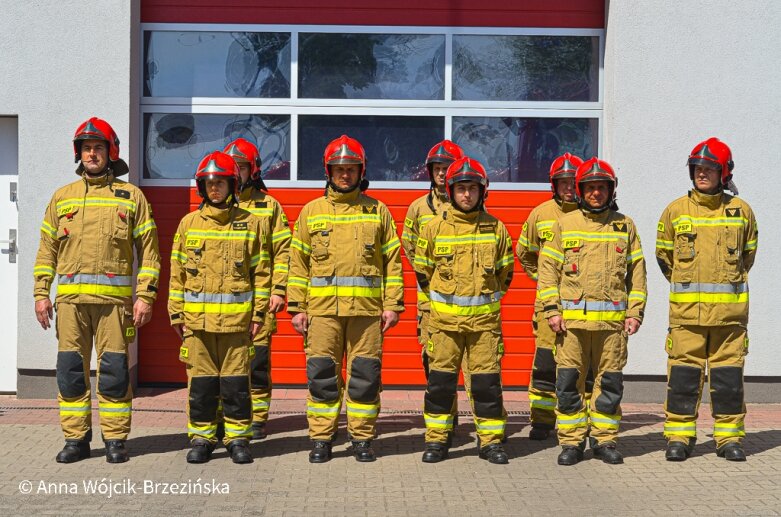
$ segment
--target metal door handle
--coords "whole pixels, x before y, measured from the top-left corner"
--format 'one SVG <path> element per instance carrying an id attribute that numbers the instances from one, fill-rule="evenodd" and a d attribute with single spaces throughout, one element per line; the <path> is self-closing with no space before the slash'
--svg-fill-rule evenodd
<path id="1" fill-rule="evenodd" d="M 0 244 L 9 244 L 8 252 L 9 258 L 9 263 L 16 263 L 16 259 L 18 252 L 16 243 L 17 235 L 17 229 L 9 229 L 9 240 L 0 240 Z"/>

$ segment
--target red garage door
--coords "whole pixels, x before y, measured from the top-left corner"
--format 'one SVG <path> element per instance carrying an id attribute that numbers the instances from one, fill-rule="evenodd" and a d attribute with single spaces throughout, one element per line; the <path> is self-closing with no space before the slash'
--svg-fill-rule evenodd
<path id="1" fill-rule="evenodd" d="M 320 2 L 297 0 L 278 1 L 144 0 L 141 7 L 142 23 L 167 24 L 171 23 L 202 24 L 351 25 L 464 27 L 541 27 L 603 29 L 604 23 L 604 0 L 535 1 L 511 2 L 487 0 L 475 8 L 447 1 L 399 1 L 389 6 L 374 2 L 332 0 L 326 7 Z M 182 181 L 172 186 L 145 180 L 141 186 L 152 204 L 159 231 L 163 267 L 160 294 L 152 321 L 139 332 L 139 382 L 148 385 L 186 383 L 184 366 L 178 361 L 179 341 L 169 326 L 165 309 L 172 237 L 181 216 L 196 207 L 199 200 L 193 190 Z M 506 350 L 504 365 L 504 386 L 528 386 L 534 347 L 530 324 L 535 286 L 525 277 L 516 259 L 516 274 L 502 309 Z M 413 272 L 404 258 L 404 270 L 406 311 L 399 325 L 387 335 L 384 345 L 383 381 L 386 386 L 424 385 L 415 326 L 415 281 Z M 282 313 L 272 347 L 273 380 L 275 384 L 304 384 L 306 380 L 302 339 L 293 332 L 288 313 Z M 492 190 L 487 204 L 489 211 L 504 222 L 515 240 L 530 209 L 551 196 L 542 183 L 541 190 Z M 271 192 L 282 204 L 292 224 L 304 204 L 322 194 L 322 188 L 295 188 L 292 181 L 285 187 L 272 188 Z M 382 189 L 373 188 L 367 193 L 389 205 L 400 232 L 409 202 L 423 194 L 423 190 L 394 190 L 386 183 Z M 549 161 L 546 153 L 535 157 L 537 141 L 527 143 L 523 134 L 515 134 L 515 147 L 527 146 L 520 154 L 539 163 L 536 181 L 545 181 L 538 176 Z M 589 149 L 596 155 L 598 116 L 591 112 L 586 126 L 591 128 Z M 551 135 L 566 142 L 568 125 L 565 120 Z M 144 108 L 145 113 L 165 113 L 157 99 L 153 109 Z M 181 98 L 171 111 L 181 112 Z M 462 129 L 478 123 L 472 121 L 462 122 Z M 156 25 L 150 30 L 165 30 L 165 25 Z M 193 139 L 198 136 L 183 135 L 182 140 Z M 527 99 L 538 100 L 532 91 Z M 339 115 L 351 115 L 348 108 Z M 448 121 L 458 117 L 447 113 Z M 514 171 L 505 171 L 512 178 Z"/>

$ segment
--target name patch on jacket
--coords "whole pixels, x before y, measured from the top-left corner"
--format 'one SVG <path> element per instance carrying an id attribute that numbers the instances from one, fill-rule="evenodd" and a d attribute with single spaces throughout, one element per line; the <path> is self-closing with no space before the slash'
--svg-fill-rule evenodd
<path id="1" fill-rule="evenodd" d="M 363 206 L 362 209 L 363 213 L 368 214 L 377 214 L 377 207 L 375 206 Z"/>
<path id="2" fill-rule="evenodd" d="M 727 207 L 726 212 L 727 217 L 740 217 L 741 213 L 740 212 L 740 208 L 728 208 Z"/>
<path id="3" fill-rule="evenodd" d="M 626 230 L 626 223 L 620 223 L 614 222 L 612 224 L 614 231 L 619 232 L 625 232 Z"/>
<path id="4" fill-rule="evenodd" d="M 126 199 L 130 199 L 130 192 L 125 190 L 123 190 L 117 189 L 119 190 L 115 190 L 115 197 L 123 198 Z"/>
<path id="5" fill-rule="evenodd" d="M 255 208 L 266 208 L 268 205 L 269 204 L 265 201 L 258 201 L 256 202 L 255 203 Z"/>
<path id="6" fill-rule="evenodd" d="M 234 222 L 232 225 L 233 230 L 247 230 L 248 228 L 246 220 L 241 222 Z"/>
<path id="7" fill-rule="evenodd" d="M 495 227 L 493 224 L 489 223 L 481 223 L 477 226 L 479 226 L 479 233 L 494 233 Z"/>

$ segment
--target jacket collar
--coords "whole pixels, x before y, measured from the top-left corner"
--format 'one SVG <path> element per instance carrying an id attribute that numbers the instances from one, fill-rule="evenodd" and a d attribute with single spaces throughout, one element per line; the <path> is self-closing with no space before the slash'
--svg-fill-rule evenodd
<path id="1" fill-rule="evenodd" d="M 720 191 L 715 194 L 707 194 L 694 189 L 689 192 L 689 198 L 697 204 L 712 209 L 716 209 L 721 205 L 723 197 L 723 192 Z"/>
<path id="2" fill-rule="evenodd" d="M 337 203 L 352 204 L 356 202 L 361 193 L 360 189 L 358 188 L 346 193 L 339 192 L 334 189 L 329 185 L 326 192 L 326 198 L 332 203 Z"/>

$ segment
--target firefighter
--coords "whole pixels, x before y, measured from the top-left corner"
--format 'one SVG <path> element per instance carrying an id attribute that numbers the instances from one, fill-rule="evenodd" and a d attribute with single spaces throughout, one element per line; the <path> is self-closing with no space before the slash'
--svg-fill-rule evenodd
<path id="1" fill-rule="evenodd" d="M 177 227 L 172 248 L 168 312 L 173 328 L 182 340 L 179 357 L 186 365 L 188 381 L 188 436 L 191 441 L 191 449 L 187 455 L 187 463 L 204 463 L 208 461 L 217 442 L 217 404 L 222 401 L 225 425 L 224 443 L 234 463 L 249 463 L 253 461 L 248 447 L 252 418 L 249 372 L 253 340 L 263 325 L 268 307 L 271 285 L 270 256 L 260 245 L 271 236 L 264 233 L 262 221 L 238 206 L 239 186 L 239 169 L 233 158 L 216 150 L 202 159 L 195 175 L 198 192 L 203 200 L 199 209 L 185 216 Z"/>
<path id="2" fill-rule="evenodd" d="M 308 460 L 314 464 L 330 461 L 333 438 L 336 432 L 345 382 L 341 374 L 346 355 L 346 392 L 347 424 L 355 459 L 362 463 L 377 459 L 371 445 L 380 408 L 381 373 L 381 353 L 383 334 L 398 323 L 398 313 L 403 311 L 403 283 L 400 256 L 400 244 L 392 216 L 385 205 L 363 193 L 368 187 L 365 152 L 360 143 L 344 134 L 328 144 L 323 155 L 327 183 L 324 196 L 310 202 L 304 206 L 296 223 L 290 253 L 290 275 L 288 281 L 288 312 L 293 314 L 292 323 L 295 330 L 304 336 L 308 381 L 307 416 L 312 447 Z"/>
<path id="3" fill-rule="evenodd" d="M 559 465 L 573 465 L 582 460 L 586 437 L 589 433 L 596 443 L 593 447 L 594 456 L 610 464 L 623 463 L 623 457 L 616 447 L 621 414 L 620 404 L 623 394 L 623 369 L 626 364 L 628 337 L 638 331 L 643 318 L 647 295 L 645 262 L 635 225 L 630 218 L 618 212 L 615 200 L 617 181 L 611 166 L 603 160 L 592 158 L 579 166 L 576 173 L 576 188 L 580 209 L 564 215 L 551 227 L 552 235 L 542 249 L 539 263 L 538 296 L 542 300 L 544 316 L 550 327 L 557 335 L 554 349 L 557 368 L 556 385 L 558 437 L 562 450 L 558 458 Z M 591 367 L 595 376 L 593 393 L 587 409 L 584 402 L 586 373 Z"/>
<path id="4" fill-rule="evenodd" d="M 715 421 L 713 435 L 719 456 L 731 461 L 746 461 L 743 445 L 745 412 L 743 377 L 744 356 L 748 353 L 747 327 L 749 302 L 748 273 L 754 263 L 757 246 L 757 224 L 751 207 L 739 197 L 732 179 L 733 162 L 730 148 L 718 139 L 711 138 L 697 144 L 688 158 L 689 175 L 694 189 L 666 206 L 658 223 L 656 257 L 663 274 L 670 283 L 669 308 L 669 331 L 666 341 L 668 360 L 668 388 L 665 408 L 666 418 L 664 434 L 668 441 L 666 460 L 683 461 L 691 455 L 696 441 L 696 422 L 706 366 L 710 382 L 711 410 Z"/>
<path id="5" fill-rule="evenodd" d="M 56 457 L 56 462 L 69 463 L 89 457 L 92 432 L 90 390 L 90 360 L 94 341 L 97 360 L 97 393 L 101 431 L 105 446 L 107 463 L 120 463 L 129 460 L 125 444 L 131 425 L 132 391 L 128 369 L 128 346 L 135 338 L 136 329 L 150 321 L 154 301 L 157 295 L 160 264 L 156 227 L 150 206 L 140 189 L 117 178 L 128 173 L 128 166 L 119 156 L 119 140 L 111 126 L 102 119 L 92 117 L 77 128 L 73 141 L 78 180 L 56 191 L 46 210 L 41 228 L 41 239 L 34 269 L 34 292 L 36 317 L 43 329 L 49 329 L 54 310 L 48 295 L 56 275 L 58 283 L 56 300 L 58 351 L 56 372 L 61 426 L 65 436 L 65 447 Z M 138 264 L 134 303 L 132 283 L 134 247 Z"/>
<path id="6" fill-rule="evenodd" d="M 511 239 L 503 223 L 485 211 L 484 204 L 489 182 L 483 166 L 475 160 L 464 157 L 449 165 L 446 177 L 450 206 L 427 224 L 417 241 L 415 263 L 418 282 L 424 292 L 429 294 L 431 310 L 427 348 L 430 369 L 424 403 L 424 416 L 426 427 L 423 462 L 434 463 L 444 460 L 448 453 L 448 437 L 453 427 L 452 410 L 455 398 L 459 367 L 466 356 L 471 385 L 470 395 L 478 437 L 479 457 L 495 464 L 508 464 L 508 457 L 502 446 L 506 421 L 503 405 L 501 378 L 501 360 L 504 350 L 501 328 L 500 301 L 511 284 L 514 265 Z"/>
<path id="7" fill-rule="evenodd" d="M 575 172 L 582 161 L 579 157 L 567 153 L 554 159 L 550 168 L 550 181 L 553 198 L 532 209 L 524 225 L 515 250 L 528 277 L 536 283 L 538 276 L 539 251 L 552 236 L 551 229 L 554 222 L 565 214 L 577 209 L 577 203 L 575 197 Z M 540 298 L 536 297 L 532 325 L 535 338 L 535 352 L 529 390 L 531 429 L 528 437 L 533 440 L 546 440 L 555 426 L 555 390 L 556 368 L 553 351 L 556 334 L 552 332 L 543 316 L 543 307 Z"/>
<path id="8" fill-rule="evenodd" d="M 251 388 L 253 417 L 252 428 L 252 439 L 264 439 L 267 435 L 266 430 L 272 393 L 271 364 L 271 335 L 276 332 L 276 313 L 284 309 L 288 269 L 288 254 L 291 236 L 288 220 L 282 207 L 276 199 L 267 193 L 267 189 L 261 177 L 261 158 L 256 146 L 242 137 L 228 144 L 223 152 L 234 158 L 239 167 L 241 180 L 239 206 L 259 218 L 263 225 L 263 234 L 268 237 L 261 245 L 265 252 L 269 254 L 273 269 L 269 307 L 262 330 L 254 338 L 254 356 L 251 363 Z"/>
<path id="9" fill-rule="evenodd" d="M 429 192 L 411 203 L 405 218 L 401 242 L 410 265 L 414 268 L 415 250 L 418 237 L 426 224 L 449 205 L 449 201 L 445 184 L 445 176 L 449 165 L 463 156 L 463 151 L 459 146 L 449 140 L 444 140 L 431 148 L 426 159 L 426 167 L 428 171 L 430 182 Z M 417 296 L 417 331 L 418 341 L 421 346 L 421 356 L 425 375 L 428 380 L 429 368 L 429 362 L 426 350 L 429 335 L 428 326 L 430 309 L 428 297 L 418 285 Z M 457 402 L 456 398 L 453 410 L 454 428 L 458 426 Z M 461 366 L 464 373 L 465 384 L 468 385 L 468 371 L 466 362 Z M 448 439 L 453 439 L 451 433 Z"/>

